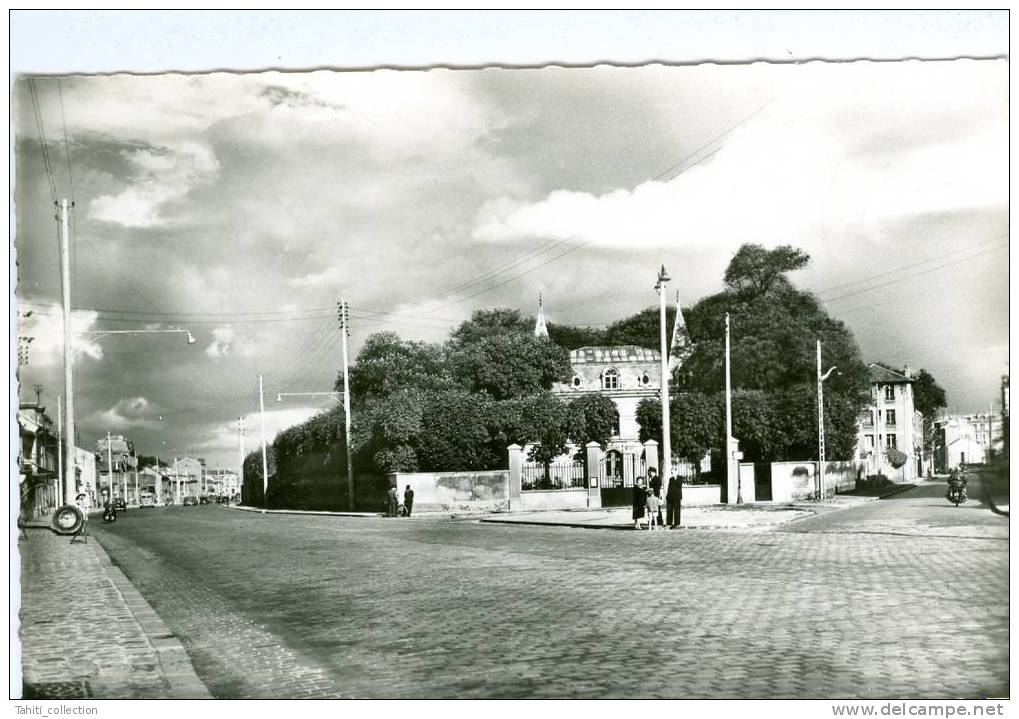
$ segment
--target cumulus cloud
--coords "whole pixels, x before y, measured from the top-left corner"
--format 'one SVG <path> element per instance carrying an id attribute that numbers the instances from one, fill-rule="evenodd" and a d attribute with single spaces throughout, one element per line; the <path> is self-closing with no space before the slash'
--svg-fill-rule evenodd
<path id="1" fill-rule="evenodd" d="M 557 189 L 538 201 L 523 203 L 500 197 L 481 207 L 472 236 L 482 241 L 511 242 L 524 238 L 549 238 L 612 248 L 660 248 L 696 252 L 726 252 L 749 240 L 766 244 L 791 243 L 811 250 L 817 247 L 826 234 L 852 232 L 878 241 L 881 227 L 904 217 L 1007 206 L 1007 161 L 999 150 L 1002 140 L 1000 129 L 988 129 L 934 145 L 922 145 L 900 152 L 894 163 L 878 163 L 855 152 L 837 126 L 795 116 L 788 107 L 734 133 L 713 157 L 670 180 L 648 182 L 599 194 Z"/>
<path id="2" fill-rule="evenodd" d="M 19 336 L 34 338 L 29 346 L 30 364 L 46 368 L 62 365 L 63 359 L 63 319 L 58 309 L 49 314 L 41 314 L 38 310 L 23 322 L 18 331 Z M 103 357 L 102 347 L 88 335 L 82 334 L 93 329 L 98 315 L 95 311 L 75 310 L 71 314 L 71 322 L 74 334 L 72 338 L 72 350 L 76 359 L 87 357 L 97 361 Z"/>
<path id="3" fill-rule="evenodd" d="M 116 194 L 101 194 L 91 201 L 89 213 L 92 219 L 120 224 L 126 227 L 151 227 L 169 222 L 169 218 L 160 212 L 166 203 L 180 198 L 199 185 L 210 182 L 219 170 L 219 163 L 211 149 L 195 142 L 179 142 L 156 148 L 135 149 L 126 153 L 126 158 L 134 173 L 128 179 L 129 184 Z"/>
<path id="4" fill-rule="evenodd" d="M 94 413 L 92 419 L 98 426 L 106 427 L 112 430 L 122 430 L 141 427 L 155 427 L 158 419 L 154 407 L 151 402 L 144 397 L 124 398 L 111 407 Z"/>
<path id="5" fill-rule="evenodd" d="M 232 344 L 235 338 L 233 330 L 229 327 L 221 327 L 213 330 L 212 334 L 213 340 L 208 346 L 205 351 L 208 356 L 215 358 L 224 357 L 228 355 Z"/>

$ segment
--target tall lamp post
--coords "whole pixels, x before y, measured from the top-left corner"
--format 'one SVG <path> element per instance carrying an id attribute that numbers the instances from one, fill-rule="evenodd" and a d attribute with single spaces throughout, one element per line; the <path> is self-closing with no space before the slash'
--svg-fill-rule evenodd
<path id="1" fill-rule="evenodd" d="M 816 342 L 817 401 L 818 405 L 818 430 L 819 464 L 818 470 L 819 486 L 818 498 L 823 501 L 825 492 L 825 436 L 823 412 L 823 384 L 838 367 L 833 366 L 822 374 L 821 343 L 819 338 Z"/>
<path id="2" fill-rule="evenodd" d="M 661 372 L 662 436 L 662 473 L 663 487 L 672 474 L 669 397 L 668 348 L 666 344 L 666 327 L 667 323 L 666 312 L 666 285 L 671 280 L 662 264 L 655 287 L 659 294 L 660 316 L 660 350 Z"/>

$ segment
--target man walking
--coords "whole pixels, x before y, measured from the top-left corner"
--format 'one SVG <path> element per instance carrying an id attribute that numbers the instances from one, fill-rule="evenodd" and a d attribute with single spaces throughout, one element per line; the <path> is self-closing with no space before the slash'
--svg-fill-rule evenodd
<path id="1" fill-rule="evenodd" d="M 414 498 L 414 493 L 409 484 L 406 487 L 404 494 L 404 498 L 405 516 L 410 517 L 411 515 Z"/>
<path id="2" fill-rule="evenodd" d="M 670 529 L 674 529 L 681 525 L 682 478 L 675 476 L 670 477 L 666 495 L 667 515 L 667 522 Z"/>

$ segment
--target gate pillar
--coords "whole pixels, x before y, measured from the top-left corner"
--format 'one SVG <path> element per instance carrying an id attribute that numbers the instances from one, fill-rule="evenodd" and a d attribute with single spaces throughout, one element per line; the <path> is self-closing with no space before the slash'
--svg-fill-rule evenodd
<path id="1" fill-rule="evenodd" d="M 523 448 L 517 444 L 512 444 L 507 448 L 508 456 L 508 468 L 509 472 L 508 481 L 508 496 L 509 510 L 518 509 L 520 505 L 520 498 L 522 478 Z"/>
<path id="2" fill-rule="evenodd" d="M 591 508 L 599 508 L 602 506 L 601 501 L 599 475 L 600 477 L 599 465 L 601 458 L 601 448 L 598 443 L 593 441 L 585 444 L 584 455 L 584 464 L 588 495 L 587 505 Z"/>

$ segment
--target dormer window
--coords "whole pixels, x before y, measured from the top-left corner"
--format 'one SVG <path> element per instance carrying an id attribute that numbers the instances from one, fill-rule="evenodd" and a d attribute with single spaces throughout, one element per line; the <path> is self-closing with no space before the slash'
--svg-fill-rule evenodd
<path id="1" fill-rule="evenodd" d="M 619 383 L 618 371 L 613 368 L 605 370 L 602 376 L 602 388 L 607 390 L 618 389 Z"/>

